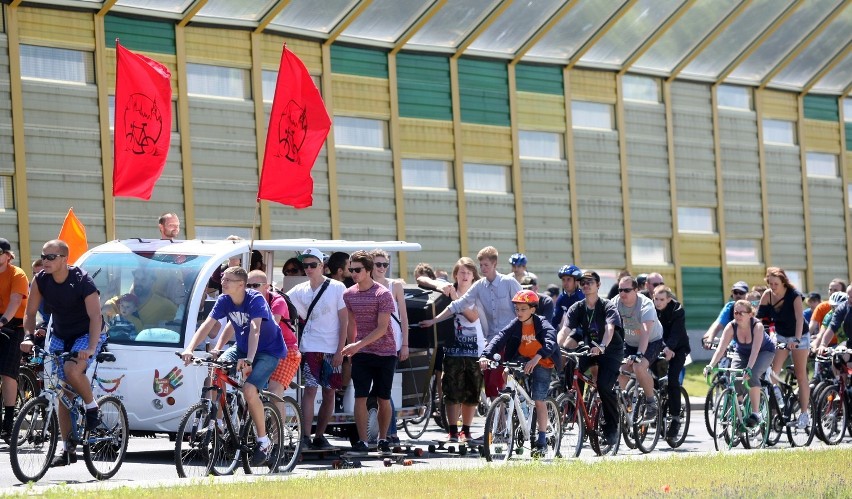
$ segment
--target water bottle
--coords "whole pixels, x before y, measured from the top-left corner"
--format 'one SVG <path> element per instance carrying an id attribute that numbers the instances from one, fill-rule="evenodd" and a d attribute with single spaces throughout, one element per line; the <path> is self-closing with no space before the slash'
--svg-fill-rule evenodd
<path id="1" fill-rule="evenodd" d="M 784 409 L 784 401 L 780 387 L 776 385 L 773 385 L 773 388 L 778 405 L 780 409 Z"/>

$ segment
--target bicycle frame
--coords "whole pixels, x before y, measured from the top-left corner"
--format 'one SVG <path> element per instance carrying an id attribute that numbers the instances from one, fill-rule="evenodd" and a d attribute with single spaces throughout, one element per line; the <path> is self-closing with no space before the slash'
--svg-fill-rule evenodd
<path id="1" fill-rule="evenodd" d="M 524 434 L 525 441 L 530 441 L 531 437 L 532 416 L 536 403 L 517 380 L 514 373 L 515 370 L 521 370 L 523 366 L 519 367 L 512 363 L 505 363 L 507 377 L 506 386 L 502 393 L 507 393 L 512 397 L 513 403 L 508 415 L 510 421 L 513 414 L 517 414 L 521 428 Z M 522 402 L 525 402 L 530 409 L 528 415 L 523 412 Z"/>

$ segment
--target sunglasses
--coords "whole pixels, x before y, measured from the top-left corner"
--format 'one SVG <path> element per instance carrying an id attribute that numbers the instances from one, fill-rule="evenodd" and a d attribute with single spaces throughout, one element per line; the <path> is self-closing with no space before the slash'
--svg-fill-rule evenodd
<path id="1" fill-rule="evenodd" d="M 65 256 L 60 254 L 50 253 L 52 254 L 42 254 L 41 256 L 42 260 L 53 261 L 58 258 Z"/>
<path id="2" fill-rule="evenodd" d="M 742 291 L 734 290 L 732 292 L 733 295 L 745 295 L 746 293 Z"/>
<path id="3" fill-rule="evenodd" d="M 390 266 L 389 262 L 374 262 L 374 265 L 377 267 L 382 268 L 386 268 Z"/>
<path id="4" fill-rule="evenodd" d="M 262 287 L 266 285 L 268 283 L 247 283 L 247 287 L 254 289 L 257 289 Z"/>
<path id="5" fill-rule="evenodd" d="M 593 280 L 581 280 L 580 283 L 581 286 L 586 286 L 590 285 L 596 281 Z"/>
<path id="6" fill-rule="evenodd" d="M 750 313 L 746 311 L 734 311 L 734 315 L 740 316 L 741 315 L 747 315 Z"/>
<path id="7" fill-rule="evenodd" d="M 618 291 L 621 293 L 628 293 L 634 290 L 632 289 L 634 288 L 618 288 Z"/>
<path id="8" fill-rule="evenodd" d="M 288 268 L 283 270 L 284 274 L 289 275 L 297 275 L 299 272 L 300 271 L 296 268 Z"/>
<path id="9" fill-rule="evenodd" d="M 363 270 L 366 268 L 362 267 L 356 267 L 358 268 L 349 267 L 348 269 L 350 273 L 357 274 L 358 274 Z"/>
<path id="10" fill-rule="evenodd" d="M 318 262 L 310 262 L 308 263 L 303 263 L 303 265 L 305 268 L 309 268 L 314 269 L 320 266 L 321 264 Z"/>

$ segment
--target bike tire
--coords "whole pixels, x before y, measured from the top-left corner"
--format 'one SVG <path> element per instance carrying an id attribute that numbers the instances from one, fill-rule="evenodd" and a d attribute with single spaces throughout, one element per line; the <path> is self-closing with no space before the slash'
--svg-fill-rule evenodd
<path id="1" fill-rule="evenodd" d="M 572 391 L 560 394 L 556 399 L 556 403 L 561 415 L 561 423 L 562 427 L 558 452 L 559 457 L 574 458 L 579 457 L 583 444 L 585 427 L 582 414 L 580 409 L 576 402 L 577 393 Z"/>
<path id="2" fill-rule="evenodd" d="M 633 423 L 638 405 L 633 402 L 632 388 L 628 388 L 623 391 L 619 391 L 618 395 L 618 399 L 621 417 L 621 436 L 626 446 L 630 449 L 636 449 L 636 442 L 632 433 Z"/>
<path id="3" fill-rule="evenodd" d="M 281 419 L 282 450 L 279 455 L 277 472 L 291 472 L 296 466 L 300 459 L 302 448 L 302 432 L 301 409 L 297 401 L 288 395 L 279 400 L 274 401 L 278 408 Z"/>
<path id="4" fill-rule="evenodd" d="M 619 415 L 616 417 L 617 427 L 616 431 L 619 437 L 614 444 L 605 444 L 604 434 L 605 418 L 603 406 L 598 393 L 595 393 L 592 403 L 593 409 L 593 430 L 589 433 L 591 446 L 599 456 L 615 456 L 620 446 L 622 430 L 621 425 L 621 411 L 619 407 Z M 591 441 L 594 437 L 594 442 Z"/>
<path id="5" fill-rule="evenodd" d="M 765 388 L 760 390 L 758 409 L 762 419 L 760 423 L 753 427 L 746 427 L 743 433 L 742 441 L 744 449 L 761 449 L 765 447 L 768 439 L 770 423 L 769 399 Z M 751 402 L 747 395 L 742 407 L 751 408 Z"/>
<path id="6" fill-rule="evenodd" d="M 266 432 L 272 446 L 267 461 L 257 466 L 252 465 L 252 455 L 257 443 L 256 429 L 248 409 L 241 429 L 240 436 L 241 447 L 246 450 L 242 454 L 242 463 L 243 469 L 246 474 L 260 475 L 272 473 L 276 470 L 282 447 L 282 419 L 277 407 L 271 402 L 263 400 L 263 410 Z"/>
<path id="7" fill-rule="evenodd" d="M 219 441 L 216 435 L 220 430 L 217 426 L 211 414 L 210 401 L 203 401 L 195 404 L 186 411 L 179 424 L 175 440 L 175 448 L 174 457 L 177 473 L 180 478 L 202 478 L 208 476 L 211 472 L 213 461 L 212 456 L 216 455 L 216 446 Z"/>
<path id="8" fill-rule="evenodd" d="M 719 452 L 726 452 L 736 447 L 739 440 L 737 427 L 736 406 L 736 394 L 730 387 L 721 392 L 714 403 L 713 434 L 714 448 Z"/>
<path id="9" fill-rule="evenodd" d="M 811 398 L 815 401 L 814 406 L 819 412 L 820 408 L 819 402 L 822 398 L 823 392 L 829 387 L 836 384 L 828 381 L 820 381 L 811 389 Z M 824 442 L 826 441 L 826 436 L 823 430 L 823 426 L 817 422 L 819 424 L 815 424 L 815 437 Z M 819 417 L 818 414 L 813 417 Z"/>
<path id="10" fill-rule="evenodd" d="M 721 377 L 717 376 L 713 381 L 706 394 L 704 406 L 704 415 L 705 425 L 709 435 L 714 438 L 713 420 L 715 413 L 715 402 L 717 401 L 718 397 L 724 390 L 724 386 L 721 381 Z"/>
<path id="11" fill-rule="evenodd" d="M 681 409 L 679 414 L 680 426 L 676 438 L 667 438 L 665 439 L 668 445 L 672 448 L 678 448 L 684 443 L 689 431 L 691 420 L 691 403 L 687 392 L 683 386 L 680 387 Z M 666 415 L 665 424 L 663 431 L 667 432 L 668 428 L 671 423 L 671 417 Z"/>
<path id="12" fill-rule="evenodd" d="M 791 392 L 787 400 L 790 418 L 786 426 L 786 430 L 789 441 L 792 447 L 805 447 L 810 445 L 815 435 L 815 416 L 817 413 L 814 407 L 814 400 L 812 397 L 809 402 L 809 410 L 810 414 L 809 423 L 804 429 L 800 429 L 795 425 L 801 413 L 800 403 L 796 394 Z"/>
<path id="13" fill-rule="evenodd" d="M 822 390 L 816 402 L 817 411 L 814 417 L 816 421 L 816 425 L 823 441 L 828 445 L 837 445 L 842 441 L 848 422 L 847 404 L 845 403 L 844 398 L 837 387 L 833 386 L 829 386 Z"/>
<path id="14" fill-rule="evenodd" d="M 660 433 L 662 428 L 663 412 L 659 399 L 659 394 L 655 392 L 653 397 L 654 401 L 658 408 L 656 417 L 649 420 L 642 419 L 634 421 L 633 434 L 638 449 L 644 454 L 651 452 L 656 446 L 660 438 Z M 641 417 L 644 413 L 644 408 L 647 403 L 644 392 L 640 392 L 637 413 Z M 643 412 L 639 412 L 640 408 Z"/>
<path id="15" fill-rule="evenodd" d="M 24 404 L 17 416 L 14 423 L 10 443 L 10 462 L 15 477 L 23 483 L 35 482 L 42 478 L 46 472 L 56 449 L 59 438 L 59 430 L 56 414 L 52 411 L 48 412 L 50 402 L 45 398 L 40 397 L 31 400 Z"/>
<path id="16" fill-rule="evenodd" d="M 16 414 L 18 413 L 26 402 L 36 397 L 40 394 L 41 390 L 37 375 L 29 368 L 25 366 L 21 366 L 17 381 L 18 385 L 16 399 Z"/>
<path id="17" fill-rule="evenodd" d="M 432 389 L 430 384 L 430 388 L 421 396 L 422 406 L 417 416 L 412 418 L 405 419 L 403 423 L 403 428 L 408 437 L 415 440 L 420 438 L 425 432 L 432 416 L 433 408 L 433 402 Z"/>
<path id="18" fill-rule="evenodd" d="M 99 480 L 105 480 L 113 477 L 120 469 L 125 458 L 130 434 L 127 413 L 120 399 L 114 396 L 104 396 L 97 400 L 100 422 L 94 430 L 88 431 L 83 448 L 86 466 L 93 477 Z"/>
<path id="19" fill-rule="evenodd" d="M 515 444 L 514 440 L 517 418 L 514 413 L 513 399 L 505 393 L 493 401 L 486 416 L 483 440 L 483 453 L 487 462 L 507 462 L 512 456 Z"/>
<path id="20" fill-rule="evenodd" d="M 546 451 L 543 458 L 548 459 L 552 459 L 558 457 L 559 448 L 561 441 L 562 428 L 559 408 L 555 399 L 551 397 L 547 397 L 544 402 L 547 413 L 548 424 L 546 430 Z"/>

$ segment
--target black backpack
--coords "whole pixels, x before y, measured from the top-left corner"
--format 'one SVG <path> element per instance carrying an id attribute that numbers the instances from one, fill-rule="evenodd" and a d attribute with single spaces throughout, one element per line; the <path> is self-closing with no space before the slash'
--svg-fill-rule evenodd
<path id="1" fill-rule="evenodd" d="M 297 310 L 295 306 L 287 294 L 279 289 L 275 288 L 275 292 L 285 300 L 287 304 L 289 316 L 289 319 L 281 319 L 290 328 L 292 332 L 298 336 L 298 332 L 300 328 L 301 324 L 300 318 L 297 323 L 298 314 Z"/>

